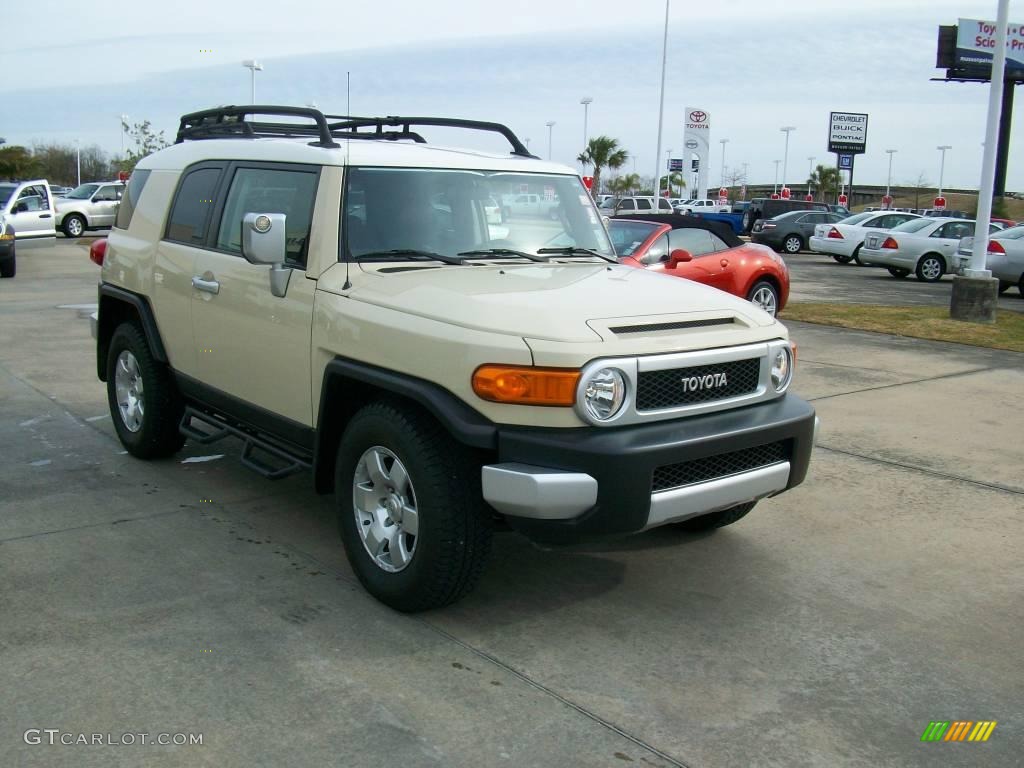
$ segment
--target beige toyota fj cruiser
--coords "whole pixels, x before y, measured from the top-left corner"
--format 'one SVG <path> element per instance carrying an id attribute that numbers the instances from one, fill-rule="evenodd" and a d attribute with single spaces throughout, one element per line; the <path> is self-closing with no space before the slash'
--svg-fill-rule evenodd
<path id="1" fill-rule="evenodd" d="M 507 126 L 438 118 L 356 118 L 327 115 L 309 107 L 223 107 L 183 116 L 175 144 L 144 159 L 130 177 L 104 257 L 95 330 L 99 379 L 105 380 L 115 428 L 129 454 L 141 458 L 169 456 L 188 439 L 205 444 L 228 436 L 243 440 L 242 463 L 270 479 L 309 469 L 318 492 L 335 492 L 342 541 L 356 575 L 376 598 L 402 611 L 444 606 L 467 593 L 478 580 L 494 529 L 506 525 L 538 541 L 557 543 L 640 531 L 669 523 L 697 531 L 736 522 L 760 500 L 799 485 L 807 471 L 817 419 L 810 405 L 787 392 L 796 360 L 784 326 L 750 303 L 705 286 L 617 265 L 605 228 L 576 171 L 532 156 Z M 439 128 L 483 131 L 509 143 L 508 155 L 427 145 L 420 131 Z M 517 194 L 536 195 L 555 206 L 531 216 L 489 216 L 488 206 Z"/>

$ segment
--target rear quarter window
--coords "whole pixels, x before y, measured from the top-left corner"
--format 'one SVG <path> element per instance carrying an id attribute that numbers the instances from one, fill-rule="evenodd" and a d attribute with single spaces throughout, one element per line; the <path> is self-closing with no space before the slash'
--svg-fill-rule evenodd
<path id="1" fill-rule="evenodd" d="M 124 230 L 128 229 L 139 199 L 151 173 L 151 170 L 134 170 L 131 175 L 117 211 L 114 227 Z"/>

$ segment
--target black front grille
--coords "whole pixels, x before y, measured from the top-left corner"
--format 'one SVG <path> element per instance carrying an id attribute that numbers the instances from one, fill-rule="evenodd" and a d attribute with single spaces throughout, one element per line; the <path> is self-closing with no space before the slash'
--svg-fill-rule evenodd
<path id="1" fill-rule="evenodd" d="M 708 481 L 778 463 L 788 459 L 787 443 L 780 441 L 733 452 L 655 468 L 652 479 L 652 492 L 662 491 Z"/>
<path id="2" fill-rule="evenodd" d="M 758 388 L 761 362 L 759 357 L 732 362 L 694 367 L 641 372 L 638 376 L 637 409 L 641 411 L 658 410 L 718 400 L 753 393 Z"/>

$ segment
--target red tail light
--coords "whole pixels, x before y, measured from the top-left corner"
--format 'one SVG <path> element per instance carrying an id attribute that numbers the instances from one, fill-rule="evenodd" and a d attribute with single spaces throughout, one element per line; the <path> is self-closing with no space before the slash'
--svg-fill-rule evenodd
<path id="1" fill-rule="evenodd" d="M 101 238 L 94 241 L 91 245 L 89 255 L 90 260 L 98 265 L 102 266 L 104 261 L 107 242 L 106 238 Z"/>
<path id="2" fill-rule="evenodd" d="M 1005 254 L 1005 249 L 998 241 L 994 240 L 990 240 L 987 249 L 988 253 L 1001 254 Z"/>
<path id="3" fill-rule="evenodd" d="M 833 226 L 828 233 L 826 238 L 833 239 L 844 239 L 843 235 Z"/>
<path id="4" fill-rule="evenodd" d="M 882 243 L 881 248 L 888 249 L 898 249 L 898 243 L 895 239 L 891 237 L 887 237 L 885 241 Z"/>

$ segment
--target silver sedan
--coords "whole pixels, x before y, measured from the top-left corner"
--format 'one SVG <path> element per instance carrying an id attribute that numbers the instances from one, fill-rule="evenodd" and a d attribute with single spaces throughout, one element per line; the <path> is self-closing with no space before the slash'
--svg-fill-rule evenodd
<path id="1" fill-rule="evenodd" d="M 986 260 L 986 267 L 1000 281 L 999 292 L 1003 293 L 1015 285 L 1024 298 L 1024 226 L 1016 226 L 993 234 L 990 238 Z M 956 258 L 958 271 L 962 271 L 969 263 L 974 242 L 974 237 L 965 237 L 960 242 Z"/>

